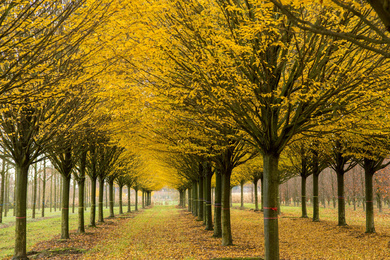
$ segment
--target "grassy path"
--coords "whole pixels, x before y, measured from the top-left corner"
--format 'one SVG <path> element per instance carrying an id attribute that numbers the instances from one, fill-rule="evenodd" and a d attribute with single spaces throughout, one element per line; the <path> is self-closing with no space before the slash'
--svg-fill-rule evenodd
<path id="1" fill-rule="evenodd" d="M 221 246 L 221 240 L 212 236 L 212 232 L 204 230 L 204 226 L 185 210 L 172 207 L 156 206 L 154 208 L 146 210 L 129 221 L 125 226 L 117 228 L 108 239 L 102 241 L 82 258 L 87 259 L 222 259 L 260 259 L 264 254 L 264 243 L 262 213 L 256 213 L 250 210 L 232 210 L 232 231 L 234 246 L 226 247 Z M 279 220 L 280 234 L 280 253 L 281 259 L 354 259 L 390 259 L 390 230 L 386 227 L 378 226 L 378 234 L 364 234 L 364 226 L 356 226 L 338 227 L 336 222 L 324 221 L 315 223 L 308 219 L 303 219 L 293 215 L 286 214 L 281 216 Z"/>
<path id="2" fill-rule="evenodd" d="M 96 228 L 88 228 L 86 234 L 76 234 L 74 229 L 71 233 L 71 239 L 66 241 L 59 239 L 60 218 L 51 218 L 29 223 L 29 243 L 40 242 L 30 247 L 32 259 L 154 259 L 260 259 L 264 254 L 264 235 L 262 213 L 248 210 L 231 209 L 232 234 L 234 246 L 225 247 L 221 246 L 221 239 L 212 237 L 213 231 L 206 231 L 203 222 L 196 221 L 195 217 L 186 210 L 177 208 L 173 206 L 155 206 L 136 213 L 125 214 L 112 219 L 108 219 Z M 323 209 L 323 217 L 321 222 L 314 223 L 309 219 L 299 218 L 300 212 L 299 208 L 290 207 L 285 209 L 279 219 L 280 254 L 281 260 L 328 259 L 368 259 L 390 259 L 390 217 L 388 212 L 379 214 L 376 220 L 376 234 L 364 234 L 364 212 L 352 212 L 348 220 L 349 226 L 345 227 L 338 227 L 333 217 L 335 213 L 335 209 Z M 13 235 L 6 232 L 10 227 L 0 229 L 0 249 L 12 250 L 13 245 Z M 71 227 L 76 228 L 76 222 L 74 218 Z M 0 250 L 0 259 L 2 259 L 1 253 L 6 251 Z"/>
<path id="3" fill-rule="evenodd" d="M 125 227 L 119 228 L 114 232 L 108 240 L 103 241 L 92 250 L 85 255 L 83 259 L 209 259 L 227 257 L 244 257 L 255 256 L 256 252 L 249 250 L 246 244 L 237 245 L 232 247 L 222 247 L 220 238 L 212 238 L 212 231 L 206 231 L 201 222 L 195 220 L 193 216 L 185 210 L 176 208 L 171 206 L 156 206 L 138 215 L 128 223 Z"/>

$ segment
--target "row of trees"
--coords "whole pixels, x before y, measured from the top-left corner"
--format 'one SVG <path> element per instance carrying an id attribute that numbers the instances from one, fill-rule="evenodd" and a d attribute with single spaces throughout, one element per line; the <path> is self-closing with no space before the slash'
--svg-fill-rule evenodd
<path id="1" fill-rule="evenodd" d="M 191 189 L 190 210 L 205 222 L 206 229 L 214 229 L 214 236 L 222 236 L 222 245 L 232 245 L 229 199 L 234 169 L 251 175 L 253 182 L 262 181 L 266 259 L 279 259 L 278 218 L 279 186 L 293 176 L 300 175 L 302 180 L 302 197 L 305 191 L 307 177 L 313 175 L 314 220 L 319 221 L 318 178 L 325 167 L 330 167 L 336 172 L 339 225 L 346 225 L 345 208 L 344 175 L 359 163 L 364 170 L 367 223 L 366 232 L 374 232 L 373 215 L 373 175 L 387 165 L 388 144 L 388 90 L 387 81 L 389 40 L 382 24 L 368 4 L 359 2 L 306 3 L 302 6 L 300 1 L 287 4 L 277 1 L 222 1 L 216 0 L 166 1 L 153 1 L 147 6 L 140 1 L 132 4 L 135 13 L 127 19 L 132 23 L 131 34 L 132 48 L 127 50 L 127 66 L 132 68 L 131 80 L 149 94 L 144 97 L 155 120 L 145 125 L 150 133 L 147 138 L 155 145 L 172 153 L 163 158 L 174 170 L 170 175 L 169 181 L 184 195 L 184 190 Z M 211 218 L 211 178 L 214 174 L 216 179 L 215 196 L 215 222 Z"/>
<path id="2" fill-rule="evenodd" d="M 62 199 L 62 179 L 60 174 L 54 169 L 50 167 L 44 168 L 37 168 L 34 164 L 33 171 L 30 170 L 29 176 L 27 196 L 27 208 L 31 210 L 31 218 L 41 217 L 45 217 L 45 212 L 55 212 L 62 209 L 60 207 Z M 15 216 L 15 177 L 13 172 L 9 171 L 4 171 L 4 178 L 0 179 L 0 185 L 4 185 L 3 191 L 0 195 L 0 223 L 2 223 L 2 217 Z M 127 186 L 120 186 L 115 182 L 120 182 L 119 179 L 114 181 L 113 197 L 115 206 L 121 206 L 125 204 L 124 202 L 131 198 L 130 203 L 134 206 L 140 202 L 135 203 L 135 191 L 127 190 Z M 70 200 L 72 213 L 74 213 L 80 205 L 78 196 L 79 190 L 76 179 L 73 175 L 70 187 Z M 91 183 L 89 177 L 85 181 L 84 202 L 85 210 L 91 206 L 90 189 L 91 191 Z M 104 204 L 107 209 L 108 207 L 108 190 L 109 186 L 106 180 L 104 187 Z M 122 197 L 118 197 L 121 189 L 124 189 Z M 100 191 L 97 190 L 97 198 Z M 130 196 L 125 196 L 126 194 L 133 194 Z M 119 212 L 124 212 L 121 208 Z M 135 185 L 136 188 L 140 186 Z"/>
<path id="3" fill-rule="evenodd" d="M 109 184 L 111 201 L 113 182 L 117 179 L 124 185 L 138 175 L 140 184 L 148 192 L 161 186 L 163 180 L 182 191 L 191 188 L 191 210 L 205 221 L 207 229 L 214 229 L 215 236 L 222 236 L 222 245 L 232 245 L 229 201 L 233 170 L 238 169 L 251 175 L 254 183 L 261 179 L 263 190 L 266 259 L 279 259 L 278 222 L 279 185 L 298 173 L 304 181 L 309 174 L 313 175 L 314 205 L 318 205 L 318 177 L 326 165 L 333 168 L 337 175 L 338 191 L 339 225 L 345 225 L 344 174 L 358 163 L 365 169 L 366 211 L 372 212 L 372 178 L 375 172 L 387 164 L 383 162 L 388 153 L 388 49 L 390 41 L 385 31 L 387 7 L 381 2 L 374 8 L 381 20 L 366 3 L 329 1 L 301 5 L 301 1 L 285 4 L 276 0 L 264 1 L 177 0 L 126 1 L 85 0 L 58 2 L 43 1 L 7 1 L 2 4 L 0 36 L 1 41 L 0 72 L 0 130 L 3 158 L 15 167 L 16 177 L 15 208 L 16 228 L 15 259 L 26 259 L 26 219 L 28 175 L 31 165 L 48 158 L 62 177 L 62 238 L 68 238 L 69 193 L 71 176 L 75 176 L 79 190 L 80 233 L 83 228 L 84 179 L 88 175 L 94 188 L 98 182 L 101 191 L 106 180 Z M 96 206 L 96 190 L 91 188 L 91 225 L 95 220 L 95 210 L 98 205 L 98 219 L 102 220 L 103 195 L 100 191 Z M 211 218 L 211 178 L 216 175 L 215 222 Z M 135 175 L 139 156 L 147 164 Z M 373 226 L 373 214 L 367 213 L 367 229 Z M 159 165 L 156 160 L 168 162 L 168 166 Z M 318 218 L 318 206 L 314 212 Z M 145 154 L 147 148 L 153 151 Z"/>

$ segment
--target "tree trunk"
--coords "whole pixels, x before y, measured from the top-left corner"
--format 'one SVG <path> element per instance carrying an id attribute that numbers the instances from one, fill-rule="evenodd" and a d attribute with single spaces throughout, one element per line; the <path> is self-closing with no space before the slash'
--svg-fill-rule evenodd
<path id="1" fill-rule="evenodd" d="M 206 188 L 205 191 L 206 209 L 205 214 L 206 226 L 206 230 L 213 230 L 212 211 L 211 191 L 211 182 L 212 174 L 211 165 L 210 168 L 207 164 L 207 169 L 205 177 Z"/>
<path id="2" fill-rule="evenodd" d="M 379 192 L 377 192 L 377 200 L 378 206 L 377 204 L 379 212 L 382 213 L 383 209 L 382 204 L 382 194 Z"/>
<path id="3" fill-rule="evenodd" d="M 188 193 L 188 212 L 191 212 L 192 210 L 192 189 L 187 189 Z"/>
<path id="4" fill-rule="evenodd" d="M 221 205 L 222 193 L 222 181 L 221 176 L 222 178 L 220 171 L 217 170 L 215 174 L 216 174 L 216 179 L 215 196 L 214 217 L 214 232 L 213 236 L 216 237 L 222 237 L 222 232 L 221 215 L 222 217 L 221 209 L 222 203 Z"/>
<path id="5" fill-rule="evenodd" d="M 8 212 L 10 203 L 9 193 L 10 191 L 10 182 L 9 184 L 10 174 L 8 172 L 8 164 L 7 166 L 7 170 L 5 176 L 5 185 L 4 202 L 4 217 L 7 217 Z"/>
<path id="6" fill-rule="evenodd" d="M 122 192 L 123 186 L 121 185 L 119 185 L 119 214 L 123 214 L 122 201 Z"/>
<path id="7" fill-rule="evenodd" d="M 244 209 L 244 183 L 243 179 L 240 183 L 241 195 L 241 199 L 240 197 L 241 203 L 241 207 L 239 208 Z"/>
<path id="8" fill-rule="evenodd" d="M 113 218 L 115 217 L 114 212 L 114 181 L 111 177 L 108 182 L 109 186 L 108 185 L 109 197 L 109 209 L 110 213 L 109 218 Z"/>
<path id="9" fill-rule="evenodd" d="M 135 189 L 135 211 L 138 211 L 138 189 Z"/>
<path id="10" fill-rule="evenodd" d="M 261 207 L 260 209 L 262 213 L 264 210 L 264 183 L 263 178 L 264 177 L 260 178 L 261 186 L 260 184 L 261 189 L 260 194 L 261 192 Z"/>
<path id="11" fill-rule="evenodd" d="M 223 173 L 221 177 L 222 181 L 222 212 L 221 216 L 222 232 L 222 245 L 225 246 L 233 245 L 231 230 L 230 208 L 230 197 L 231 191 L 230 186 L 231 170 Z"/>
<path id="12" fill-rule="evenodd" d="M 302 175 L 301 178 L 301 202 L 302 200 L 301 207 L 302 213 L 301 218 L 308 218 L 307 214 L 306 197 L 306 181 L 307 177 L 304 175 Z"/>
<path id="13" fill-rule="evenodd" d="M 265 247 L 265 259 L 270 260 L 275 260 L 279 259 L 279 248 L 278 225 L 278 215 L 277 211 L 278 203 L 278 190 L 279 186 L 278 169 L 279 156 L 272 154 L 264 154 L 263 159 L 264 171 L 263 175 L 264 181 L 264 225 Z"/>
<path id="14" fill-rule="evenodd" d="M 0 198 L 0 223 L 2 223 L 3 210 L 3 206 L 5 201 L 4 199 L 5 191 L 6 173 L 5 168 L 5 161 L 3 158 L 2 165 L 2 171 L 0 172 L 1 178 Z"/>
<path id="15" fill-rule="evenodd" d="M 76 181 L 74 177 L 73 182 L 73 191 L 72 206 L 72 213 L 74 213 L 75 207 L 75 199 L 76 185 Z"/>
<path id="16" fill-rule="evenodd" d="M 373 188 L 373 172 L 366 168 L 365 171 L 365 186 L 366 206 L 366 233 L 375 233 L 374 218 Z"/>
<path id="17" fill-rule="evenodd" d="M 142 209 L 146 208 L 145 207 L 145 193 L 143 189 L 142 190 Z"/>
<path id="18" fill-rule="evenodd" d="M 90 222 L 90 226 L 95 227 L 96 227 L 96 221 L 95 223 L 96 217 L 96 177 L 92 178 L 91 179 L 91 197 L 90 195 L 91 205 Z"/>
<path id="19" fill-rule="evenodd" d="M 29 165 L 20 165 L 16 164 L 16 176 L 15 185 L 16 189 L 15 196 L 15 203 L 14 210 L 16 218 L 15 221 L 15 242 L 14 255 L 12 259 L 27 259 L 26 248 L 26 221 L 27 199 L 28 177 L 28 171 Z"/>
<path id="20" fill-rule="evenodd" d="M 62 189 L 62 209 L 61 228 L 61 239 L 69 239 L 69 199 L 70 187 L 71 175 L 70 172 L 68 176 L 64 175 L 62 175 L 63 182 Z"/>
<path id="21" fill-rule="evenodd" d="M 43 163 L 43 173 L 42 194 L 42 206 L 41 217 L 44 217 L 45 215 L 45 210 L 46 202 L 45 204 L 46 196 L 46 165 L 46 160 L 44 160 Z"/>
<path id="22" fill-rule="evenodd" d="M 320 221 L 319 216 L 319 187 L 318 182 L 319 184 L 319 175 L 314 172 L 313 175 L 313 220 L 314 222 L 318 222 Z"/>
<path id="23" fill-rule="evenodd" d="M 337 182 L 338 202 L 338 226 L 345 226 L 347 225 L 345 215 L 345 207 L 344 188 L 344 172 L 340 172 L 338 173 L 337 174 Z"/>
<path id="24" fill-rule="evenodd" d="M 199 177 L 198 188 L 198 212 L 198 221 L 203 221 L 204 213 L 204 209 L 203 204 L 204 200 L 203 195 L 204 195 L 203 190 L 203 176 Z"/>
<path id="25" fill-rule="evenodd" d="M 128 205 L 127 209 L 127 213 L 130 213 L 131 211 L 131 198 L 130 193 L 131 195 L 131 190 L 130 185 L 127 185 L 127 205 L 128 203 L 127 207 Z"/>
<path id="26" fill-rule="evenodd" d="M 85 233 L 84 216 L 84 206 L 85 208 L 84 201 L 84 194 L 85 178 L 84 176 L 80 176 L 80 177 L 78 180 L 78 188 L 79 186 L 78 195 L 79 202 L 78 211 L 78 233 Z"/>
<path id="27" fill-rule="evenodd" d="M 193 185 L 192 192 L 193 190 L 192 210 L 192 214 L 195 216 L 199 215 L 198 214 L 198 209 L 197 211 L 198 206 L 197 189 L 197 182 L 195 181 L 193 181 Z"/>
<path id="28" fill-rule="evenodd" d="M 37 192 L 37 181 L 38 175 L 37 166 L 36 164 L 32 167 L 34 168 L 33 187 L 33 194 L 32 211 L 32 218 L 35 219 L 36 210 Z"/>
<path id="29" fill-rule="evenodd" d="M 259 211 L 258 198 L 258 188 L 257 183 L 258 185 L 258 179 L 254 179 L 253 183 L 254 185 L 254 189 L 255 205 L 255 211 Z"/>

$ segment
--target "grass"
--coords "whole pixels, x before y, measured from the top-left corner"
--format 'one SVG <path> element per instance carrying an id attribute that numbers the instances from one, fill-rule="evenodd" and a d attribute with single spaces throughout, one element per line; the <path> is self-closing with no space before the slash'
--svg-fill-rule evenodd
<path id="1" fill-rule="evenodd" d="M 365 213 L 362 208 L 357 208 L 356 211 L 352 208 L 354 207 L 346 205 L 346 220 L 348 225 L 365 226 Z M 376 207 L 374 210 L 375 226 L 381 230 L 384 229 L 390 229 L 390 208 L 383 208 L 383 212 L 379 212 L 379 211 Z M 338 221 L 338 213 L 337 208 L 330 207 L 326 208 L 320 207 L 320 220 L 329 221 Z M 282 206 L 281 211 L 285 217 L 301 217 L 301 207 L 287 206 Z M 313 210 L 312 206 L 307 206 L 307 214 L 310 220 L 313 216 Z M 255 205 L 251 203 L 244 204 L 245 209 L 255 209 Z M 233 203 L 233 208 L 238 208 L 242 205 L 239 203 Z"/>
<path id="2" fill-rule="evenodd" d="M 52 239 L 56 235 L 61 233 L 61 211 L 51 212 L 47 209 L 45 209 L 45 218 L 40 217 L 35 219 L 30 218 L 32 215 L 31 210 L 28 210 L 27 215 L 29 218 L 27 218 L 27 252 L 36 242 Z M 12 210 L 10 215 L 2 219 L 4 223 L 0 224 L 0 260 L 8 256 L 12 256 L 14 252 L 15 228 L 14 223 L 15 219 L 12 215 Z M 69 213 L 69 230 L 76 230 L 78 226 L 78 218 L 77 209 L 75 209 L 75 213 Z M 88 225 L 90 216 L 90 212 L 88 209 L 85 213 L 85 224 Z M 109 209 L 104 208 L 104 215 L 106 218 L 109 214 Z M 119 207 L 115 207 L 115 214 L 119 212 Z M 35 216 L 41 216 L 41 212 L 37 211 Z M 125 212 L 128 207 L 124 207 Z M 96 219 L 97 221 L 97 214 Z"/>
<path id="3" fill-rule="evenodd" d="M 155 206 L 140 213 L 125 221 L 123 225 L 116 227 L 101 239 L 97 239 L 98 243 L 94 248 L 87 251 L 81 255 L 86 259 L 194 259 L 219 259 L 223 260 L 234 259 L 261 259 L 264 254 L 264 236 L 262 213 L 253 211 L 254 205 L 249 203 L 245 203 L 245 210 L 239 210 L 240 204 L 234 203 L 232 213 L 232 231 L 234 247 L 222 247 L 220 238 L 212 238 L 212 232 L 204 230 L 203 222 L 199 221 L 184 209 L 179 209 L 173 206 Z M 302 208 L 282 206 L 282 214 L 279 220 L 280 246 L 281 259 L 387 259 L 389 253 L 390 221 L 390 209 L 386 208 L 383 213 L 375 212 L 375 218 L 376 234 L 365 234 L 365 212 L 359 207 L 355 212 L 352 207 L 347 207 L 346 216 L 348 227 L 337 227 L 337 209 L 320 207 L 320 216 L 321 222 L 311 222 L 312 208 L 308 207 L 308 219 L 300 218 Z M 39 241 L 49 240 L 60 233 L 60 212 L 56 211 L 57 216 L 52 212 L 51 218 L 29 220 L 28 226 L 27 249 Z M 13 254 L 14 238 L 14 225 L 0 229 L 0 259 Z M 70 230 L 75 230 L 77 226 L 77 213 L 70 214 Z M 89 222 L 89 211 L 85 211 L 86 224 Z M 104 215 L 108 217 L 108 209 L 104 209 Z M 13 223 L 9 220 L 3 227 Z M 117 215 L 118 208 L 114 211 Z"/>

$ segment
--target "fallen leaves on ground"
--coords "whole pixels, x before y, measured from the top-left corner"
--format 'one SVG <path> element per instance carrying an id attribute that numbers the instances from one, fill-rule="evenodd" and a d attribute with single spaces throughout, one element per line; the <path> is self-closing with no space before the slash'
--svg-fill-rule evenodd
<path id="1" fill-rule="evenodd" d="M 232 210 L 232 233 L 234 246 L 221 247 L 221 239 L 212 237 L 213 231 L 206 231 L 203 223 L 186 210 L 163 206 L 156 206 L 142 212 L 142 214 L 125 216 L 136 216 L 132 218 L 118 218 L 110 219 L 95 229 L 88 228 L 86 235 L 71 234 L 71 240 L 64 241 L 57 239 L 37 244 L 32 250 L 41 252 L 35 258 L 43 257 L 45 259 L 169 259 L 177 259 L 260 258 L 264 256 L 264 233 L 262 217 L 262 213 L 249 210 Z M 280 246 L 280 258 L 287 260 L 297 259 L 301 260 L 308 259 L 390 259 L 390 232 L 388 228 L 377 227 L 377 234 L 364 234 L 364 226 L 356 226 L 338 227 L 334 221 L 313 222 L 309 219 L 298 218 L 288 214 L 283 214 L 279 220 Z M 47 252 L 52 252 L 50 256 Z"/>

